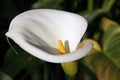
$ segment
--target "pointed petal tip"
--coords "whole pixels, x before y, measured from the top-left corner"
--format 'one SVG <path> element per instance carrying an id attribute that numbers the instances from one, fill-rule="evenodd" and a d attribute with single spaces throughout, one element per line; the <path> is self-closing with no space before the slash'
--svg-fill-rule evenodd
<path id="1" fill-rule="evenodd" d="M 13 36 L 14 38 L 16 34 L 11 32 L 12 31 L 9 31 L 5 33 L 5 36 L 10 38 L 14 40 Z"/>
<path id="2" fill-rule="evenodd" d="M 7 37 L 10 37 L 11 35 L 9 32 L 9 31 L 5 33 L 6 38 Z"/>
<path id="3" fill-rule="evenodd" d="M 85 47 L 90 50 L 92 49 L 94 44 L 90 42 L 91 43 L 86 44 Z"/>

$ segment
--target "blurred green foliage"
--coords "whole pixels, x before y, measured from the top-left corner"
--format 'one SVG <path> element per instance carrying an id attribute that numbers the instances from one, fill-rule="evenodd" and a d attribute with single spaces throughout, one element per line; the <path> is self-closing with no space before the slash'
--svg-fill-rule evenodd
<path id="1" fill-rule="evenodd" d="M 0 71 L 0 80 L 14 80 L 11 78 L 7 75 Z"/>
<path id="2" fill-rule="evenodd" d="M 119 73 L 120 75 L 120 24 L 119 26 L 120 20 L 119 21 L 120 15 L 120 1 L 118 0 L 0 0 L 0 51 L 1 49 L 0 56 L 0 80 L 52 80 L 102 80 L 119 80 L 120 78 Z M 88 29 L 84 36 L 83 41 L 88 39 L 89 38 L 96 41 L 99 45 L 101 47 L 101 51 L 99 52 L 95 51 L 93 55 L 91 52 L 91 55 L 79 60 L 79 69 L 77 74 L 74 79 L 71 78 L 65 74 L 60 64 L 54 64 L 42 61 L 30 55 L 19 47 L 11 40 L 10 41 L 13 46 L 19 54 L 18 55 L 12 50 L 7 42 L 5 35 L 4 35 L 7 31 L 11 20 L 18 14 L 31 9 L 40 9 L 42 8 L 57 9 L 71 12 L 79 14 L 85 17 L 87 20 L 89 24 Z"/>

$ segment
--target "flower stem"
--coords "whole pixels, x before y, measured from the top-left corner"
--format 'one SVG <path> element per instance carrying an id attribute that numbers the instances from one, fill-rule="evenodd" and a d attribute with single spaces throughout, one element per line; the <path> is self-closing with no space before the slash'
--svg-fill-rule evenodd
<path id="1" fill-rule="evenodd" d="M 88 4 L 87 8 L 89 12 L 90 10 L 90 12 L 93 11 L 93 2 L 95 1 L 91 0 L 88 0 Z"/>
<path id="2" fill-rule="evenodd" d="M 102 10 L 106 13 L 108 13 L 111 9 L 116 0 L 104 0 L 102 7 Z"/>

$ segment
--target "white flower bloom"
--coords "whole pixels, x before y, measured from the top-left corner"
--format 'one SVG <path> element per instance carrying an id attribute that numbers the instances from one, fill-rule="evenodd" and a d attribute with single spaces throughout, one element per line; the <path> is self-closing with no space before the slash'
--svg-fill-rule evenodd
<path id="1" fill-rule="evenodd" d="M 76 60 L 77 60 L 83 57 L 91 50 L 92 46 L 92 44 L 90 43 L 84 46 L 83 48 L 76 50 L 79 43 L 82 37 L 85 32 L 87 27 L 87 23 L 85 19 L 81 16 L 73 13 L 57 10 L 45 9 L 35 9 L 37 10 L 33 10 L 27 11 L 15 17 L 12 21 L 10 25 L 9 31 L 5 35 L 12 39 L 22 48 L 29 53 L 38 58 L 49 62 L 57 63 L 70 62 Z M 64 43 L 66 48 L 66 44 L 70 49 L 70 53 L 61 55 L 59 51 L 58 44 L 58 40 L 62 40 Z"/>

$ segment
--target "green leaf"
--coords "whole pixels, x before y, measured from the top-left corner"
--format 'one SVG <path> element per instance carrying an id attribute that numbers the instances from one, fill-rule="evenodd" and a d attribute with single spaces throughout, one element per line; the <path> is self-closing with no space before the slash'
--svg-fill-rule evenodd
<path id="1" fill-rule="evenodd" d="M 119 68 L 120 68 L 120 27 L 118 26 L 113 26 L 109 27 L 109 28 L 105 34 L 103 40 L 103 50 L 105 55 Z"/>
<path id="2" fill-rule="evenodd" d="M 96 77 L 97 75 L 98 80 L 119 80 L 120 78 L 119 73 L 120 75 L 120 69 L 114 64 L 112 60 L 111 60 L 107 57 L 103 54 L 105 53 L 97 53 L 99 54 L 95 54 L 94 57 L 93 55 L 90 61 L 92 63 L 90 63 L 95 71 L 96 73 Z"/>
<path id="3" fill-rule="evenodd" d="M 13 80 L 13 79 L 4 73 L 0 71 L 0 80 Z"/>
<path id="4" fill-rule="evenodd" d="M 88 64 L 85 60 L 85 57 L 84 59 L 80 59 L 79 64 L 80 62 L 79 71 L 78 75 L 80 75 L 80 78 L 78 76 L 78 80 L 81 79 L 79 80 L 97 80 L 96 75 L 94 69 L 92 69 L 92 66 Z M 82 76 L 82 77 L 81 78 L 81 76 Z"/>
<path id="5" fill-rule="evenodd" d="M 107 31 L 105 31 L 102 44 L 102 48 L 103 48 L 102 52 L 96 54 L 92 56 L 85 60 L 92 66 L 92 68 L 95 70 L 98 80 L 119 80 L 120 78 L 119 73 L 120 75 L 120 27 L 117 25 L 108 25 L 111 27 L 108 27 Z"/>
<path id="6" fill-rule="evenodd" d="M 108 18 L 104 17 L 103 17 L 101 21 L 100 28 L 103 29 L 101 30 L 105 32 L 109 29 L 108 28 L 113 26 L 113 28 L 115 28 L 119 26 L 116 22 Z"/>
<path id="7" fill-rule="evenodd" d="M 98 10 L 95 10 L 91 12 L 87 11 L 80 13 L 83 17 L 85 17 L 89 24 L 90 24 L 99 16 L 103 14 L 103 11 L 100 9 L 96 9 Z"/>
<path id="8" fill-rule="evenodd" d="M 63 0 L 37 0 L 37 2 L 33 4 L 32 8 L 38 8 L 36 9 L 40 8 L 44 8 L 55 9 L 61 9 L 62 8 L 61 3 Z"/>
<path id="9" fill-rule="evenodd" d="M 4 61 L 2 67 L 2 71 L 13 77 L 15 76 L 24 68 L 29 64 L 30 64 L 30 63 L 33 59 L 33 57 L 31 56 L 22 49 L 20 47 L 16 46 L 14 46 L 15 50 L 20 54 L 18 55 L 16 55 L 14 51 L 10 48 L 7 52 L 5 56 Z"/>
<path id="10" fill-rule="evenodd" d="M 104 0 L 102 7 L 103 11 L 106 13 L 110 12 L 111 9 L 116 1 L 117 0 Z"/>

